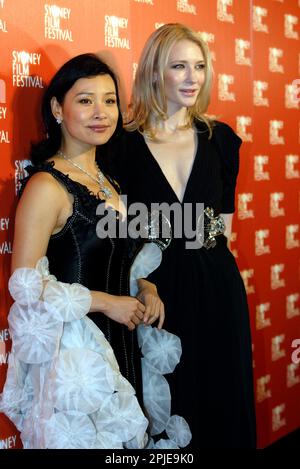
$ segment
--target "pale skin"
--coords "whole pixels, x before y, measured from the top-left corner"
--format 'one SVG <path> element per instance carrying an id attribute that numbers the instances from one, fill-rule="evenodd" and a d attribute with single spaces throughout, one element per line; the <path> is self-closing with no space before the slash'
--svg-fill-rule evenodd
<path id="1" fill-rule="evenodd" d="M 165 95 L 167 103 L 167 120 L 161 120 L 155 128 L 157 140 L 151 139 L 144 135 L 145 141 L 149 149 L 156 160 L 179 201 L 182 202 L 189 177 L 192 169 L 197 147 L 197 134 L 194 128 L 182 129 L 186 123 L 187 109 L 195 104 L 197 97 L 205 79 L 205 64 L 201 48 L 195 43 L 189 40 L 180 40 L 172 47 L 164 73 L 165 89 Z M 221 214 L 224 218 L 226 229 L 224 234 L 228 239 L 228 246 L 230 239 L 233 214 Z"/>
<path id="2" fill-rule="evenodd" d="M 110 75 L 100 75 L 95 77 L 78 79 L 67 93 L 61 106 L 54 97 L 51 101 L 53 116 L 62 118 L 62 151 L 75 162 L 95 176 L 98 172 L 95 163 L 95 145 L 100 145 L 106 142 L 114 132 L 117 123 L 118 113 L 114 83 Z M 38 260 L 46 254 L 50 236 L 61 231 L 73 210 L 73 196 L 55 179 L 49 173 L 41 172 L 33 175 L 27 184 L 18 205 L 16 214 L 12 261 L 12 272 L 21 267 L 30 267 L 34 268 Z M 111 295 L 100 291 L 91 291 L 92 301 L 90 312 L 101 312 L 114 321 L 127 326 L 130 331 L 140 324 L 152 324 L 158 320 L 158 328 L 162 327 L 164 320 L 164 306 L 159 297 L 155 286 L 149 281 L 142 279 L 138 281 L 139 291 L 136 297 Z M 49 160 L 55 162 L 55 168 L 84 185 L 96 195 L 99 190 L 99 185 L 82 172 L 60 157 L 56 155 Z M 109 181 L 105 179 L 105 186 L 110 188 L 113 196 L 106 203 L 125 216 L 124 209 L 120 201 L 118 194 Z"/>

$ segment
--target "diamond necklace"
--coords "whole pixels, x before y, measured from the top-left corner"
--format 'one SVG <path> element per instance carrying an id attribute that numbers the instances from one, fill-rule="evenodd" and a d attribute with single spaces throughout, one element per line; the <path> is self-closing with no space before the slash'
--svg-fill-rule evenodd
<path id="1" fill-rule="evenodd" d="M 56 153 L 64 159 L 70 164 L 77 168 L 84 173 L 91 179 L 98 184 L 99 184 L 100 188 L 99 192 L 103 195 L 105 199 L 108 199 L 112 197 L 112 190 L 104 185 L 105 179 L 104 175 L 103 174 L 98 166 L 96 162 L 95 163 L 97 167 L 97 177 L 96 177 L 89 173 L 89 172 L 73 161 L 68 157 L 60 150 Z"/>

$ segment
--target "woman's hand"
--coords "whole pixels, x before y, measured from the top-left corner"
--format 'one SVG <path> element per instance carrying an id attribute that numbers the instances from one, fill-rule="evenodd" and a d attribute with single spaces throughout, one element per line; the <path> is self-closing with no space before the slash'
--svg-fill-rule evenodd
<path id="1" fill-rule="evenodd" d="M 134 330 L 136 326 L 142 322 L 144 317 L 145 310 L 145 306 L 136 298 L 127 296 L 118 296 L 105 294 L 105 305 L 102 309 L 103 313 L 108 317 L 113 320 L 119 323 L 127 326 L 130 331 Z"/>
<path id="2" fill-rule="evenodd" d="M 158 320 L 158 329 L 161 329 L 164 323 L 165 315 L 164 305 L 159 296 L 157 292 L 156 286 L 152 283 L 144 279 L 138 279 L 138 292 L 137 297 L 145 306 L 145 311 L 143 320 L 144 324 L 152 325 L 151 324 Z"/>

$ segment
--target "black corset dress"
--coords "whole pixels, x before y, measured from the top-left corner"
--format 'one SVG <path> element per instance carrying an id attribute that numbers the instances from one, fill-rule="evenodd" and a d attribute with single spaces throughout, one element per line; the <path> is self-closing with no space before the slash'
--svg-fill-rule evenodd
<path id="1" fill-rule="evenodd" d="M 40 171 L 48 172 L 65 187 L 74 196 L 73 212 L 60 232 L 51 236 L 46 255 L 48 257 L 50 273 L 56 276 L 57 280 L 68 283 L 78 283 L 93 291 L 102 291 L 114 295 L 129 295 L 129 275 L 130 267 L 142 244 L 135 240 L 106 237 L 102 239 L 97 236 L 96 227 L 102 216 L 95 213 L 99 204 L 104 203 L 89 191 L 87 187 L 80 184 L 54 168 L 54 163 L 44 163 L 37 166 L 26 168 L 30 175 Z M 136 331 L 129 331 L 127 327 L 109 319 L 102 312 L 93 312 L 88 315 L 93 322 L 99 327 L 112 347 L 119 365 L 122 375 L 134 386 L 138 398 L 141 398 L 141 369 L 140 352 L 137 342 Z M 118 222 L 118 212 L 114 212 Z"/>

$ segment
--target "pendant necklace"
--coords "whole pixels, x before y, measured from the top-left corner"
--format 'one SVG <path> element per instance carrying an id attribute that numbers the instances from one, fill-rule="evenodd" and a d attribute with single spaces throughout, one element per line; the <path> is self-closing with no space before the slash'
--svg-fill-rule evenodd
<path id="1" fill-rule="evenodd" d="M 70 158 L 65 155 L 60 149 L 57 153 L 57 154 L 64 159 L 70 164 L 72 165 L 81 171 L 100 186 L 100 192 L 106 200 L 112 197 L 112 192 L 110 188 L 105 186 L 105 178 L 103 174 L 98 166 L 96 162 L 95 163 L 97 167 L 97 177 L 96 177 L 91 174 L 86 170 L 76 163 Z"/>

